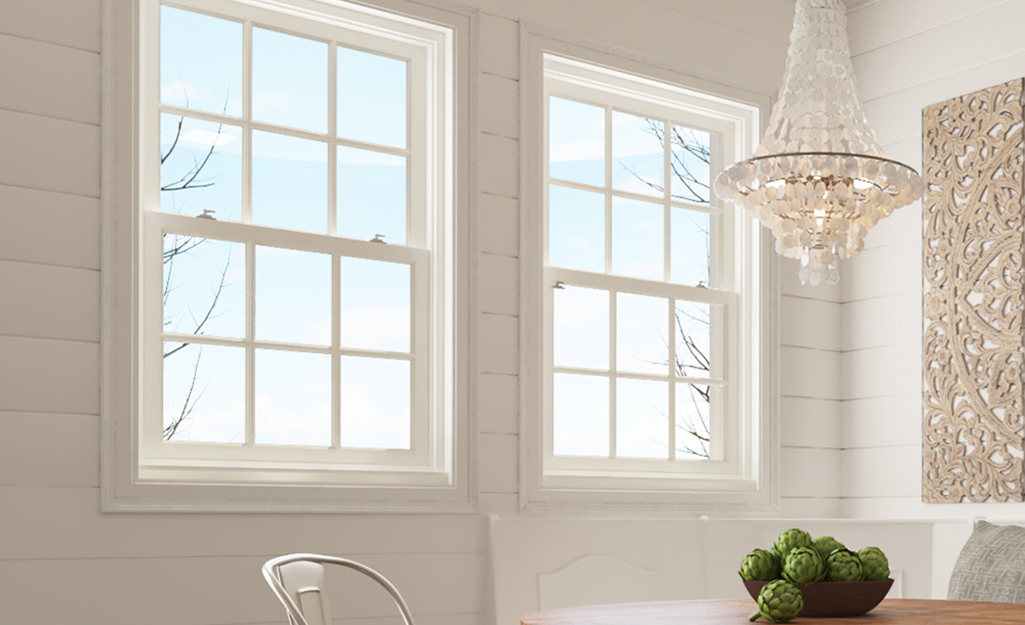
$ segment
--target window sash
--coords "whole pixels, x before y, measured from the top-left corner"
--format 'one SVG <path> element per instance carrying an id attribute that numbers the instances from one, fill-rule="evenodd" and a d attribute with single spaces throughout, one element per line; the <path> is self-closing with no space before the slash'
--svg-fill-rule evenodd
<path id="1" fill-rule="evenodd" d="M 260 459 L 270 462 L 311 462 L 315 463 L 427 466 L 437 462 L 441 450 L 429 434 L 435 426 L 430 408 L 430 325 L 433 317 L 429 304 L 429 277 L 430 255 L 426 250 L 346 239 L 333 236 L 204 219 L 149 210 L 145 215 L 144 249 L 151 251 L 144 262 L 144 315 L 143 336 L 145 399 L 140 440 L 145 459 L 189 458 L 198 461 L 235 459 L 240 461 Z M 179 339 L 194 343 L 245 347 L 247 364 L 246 403 L 246 443 L 227 444 L 162 440 L 163 420 L 163 375 L 145 373 L 162 371 L 163 341 Z M 163 332 L 162 277 L 162 241 L 165 231 L 186 236 L 243 243 L 247 246 L 246 294 L 246 338 L 239 339 Z M 254 351 L 259 348 L 328 354 L 332 355 L 332 448 L 254 445 L 255 414 L 254 409 L 255 378 L 251 373 Z M 257 245 L 314 252 L 332 255 L 332 346 L 314 346 L 256 340 L 252 322 L 255 311 L 252 295 L 255 280 L 252 249 Z M 336 391 L 339 381 L 339 358 L 342 354 L 407 361 L 411 363 L 411 450 L 377 450 L 340 447 L 340 401 Z M 387 352 L 342 347 L 338 344 L 340 327 L 340 307 L 339 260 L 343 257 L 407 264 L 411 267 L 411 341 L 409 353 Z"/>

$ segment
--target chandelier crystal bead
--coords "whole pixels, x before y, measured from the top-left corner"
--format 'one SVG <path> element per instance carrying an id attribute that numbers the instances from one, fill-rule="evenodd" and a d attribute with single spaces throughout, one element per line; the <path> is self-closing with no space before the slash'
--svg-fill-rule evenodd
<path id="1" fill-rule="evenodd" d="M 924 191 L 923 179 L 913 168 L 885 157 L 869 124 L 858 96 L 848 43 L 846 13 L 842 0 L 798 0 L 783 84 L 764 136 L 753 157 L 729 167 L 717 177 L 714 187 L 717 197 L 753 214 L 774 234 L 777 254 L 802 261 L 799 276 L 803 284 L 837 283 L 839 279 L 838 261 L 861 253 L 867 231 L 896 209 L 918 200 Z"/>

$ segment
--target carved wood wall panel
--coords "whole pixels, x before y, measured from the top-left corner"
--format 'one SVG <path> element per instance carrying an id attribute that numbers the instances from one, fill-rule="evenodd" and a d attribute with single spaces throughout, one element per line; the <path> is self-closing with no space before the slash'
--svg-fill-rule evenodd
<path id="1" fill-rule="evenodd" d="M 1023 257 L 1025 253 L 1023 234 L 1023 170 L 1025 166 L 1023 80 L 1017 80 L 928 107 L 923 112 L 923 161 L 927 192 L 923 204 L 925 227 L 923 246 L 924 306 L 923 366 L 924 378 L 923 467 L 923 500 L 927 502 L 1023 501 L 1023 446 L 1025 435 L 1023 384 Z"/>

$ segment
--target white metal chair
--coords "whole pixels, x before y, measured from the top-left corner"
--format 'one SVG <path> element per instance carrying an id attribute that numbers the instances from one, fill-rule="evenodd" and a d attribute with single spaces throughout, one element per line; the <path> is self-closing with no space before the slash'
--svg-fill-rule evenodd
<path id="1" fill-rule="evenodd" d="M 262 567 L 263 576 L 276 596 L 285 606 L 290 625 L 332 625 L 328 599 L 325 588 L 326 582 L 324 564 L 335 564 L 355 570 L 368 576 L 387 590 L 399 610 L 406 625 L 415 625 L 408 606 L 395 586 L 386 578 L 375 570 L 352 560 L 324 555 L 297 553 L 269 559 Z"/>

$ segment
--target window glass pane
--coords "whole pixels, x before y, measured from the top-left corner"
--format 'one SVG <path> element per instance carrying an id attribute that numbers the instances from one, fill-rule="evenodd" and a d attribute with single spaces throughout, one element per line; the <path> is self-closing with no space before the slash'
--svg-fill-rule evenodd
<path id="1" fill-rule="evenodd" d="M 271 341 L 330 346 L 332 337 L 332 281 L 331 255 L 262 246 L 256 246 L 255 326 L 257 339 Z"/>
<path id="2" fill-rule="evenodd" d="M 326 233 L 328 224 L 327 187 L 327 143 L 254 130 L 252 134 L 253 148 L 252 217 L 256 224 L 322 233 Z"/>
<path id="3" fill-rule="evenodd" d="M 339 146 L 337 158 L 338 235 L 369 241 L 380 234 L 387 244 L 405 244 L 407 228 L 407 170 L 405 157 L 343 146 Z"/>
<path id="4" fill-rule="evenodd" d="M 549 176 L 599 186 L 605 185 L 605 109 L 552 96 L 549 100 Z"/>
<path id="5" fill-rule="evenodd" d="M 713 216 L 696 211 L 673 207 L 671 211 L 671 263 L 672 281 L 679 284 L 714 286 L 710 279 L 710 259 L 712 239 L 710 235 Z"/>
<path id="6" fill-rule="evenodd" d="M 167 441 L 230 443 L 245 443 L 245 349 L 225 346 L 165 342 L 163 361 L 163 439 Z"/>
<path id="7" fill-rule="evenodd" d="M 605 272 L 605 199 L 603 194 L 550 185 L 549 190 L 549 265 L 595 272 Z"/>
<path id="8" fill-rule="evenodd" d="M 331 404 L 332 398 L 331 355 L 323 354 L 257 349 L 255 355 L 255 439 L 257 444 L 329 447 L 331 443 Z"/>
<path id="9" fill-rule="evenodd" d="M 252 93 L 252 115 L 254 120 L 321 133 L 327 132 L 328 44 L 305 38 L 254 27 L 252 31 L 253 48 Z"/>
<path id="10" fill-rule="evenodd" d="M 712 323 L 717 324 L 722 312 L 722 307 L 707 304 L 677 300 L 675 313 L 676 359 L 676 375 L 682 377 L 701 378 L 720 377 L 717 367 L 717 363 L 712 352 L 711 337 Z"/>
<path id="11" fill-rule="evenodd" d="M 339 46 L 338 51 L 338 80 L 337 129 L 338 137 L 401 148 L 407 147 L 407 61 L 400 60 Z"/>
<path id="12" fill-rule="evenodd" d="M 570 286 L 554 290 L 554 366 L 576 367 L 594 369 L 608 369 L 610 332 L 609 315 L 610 295 L 607 291 Z"/>
<path id="13" fill-rule="evenodd" d="M 166 104 L 241 117 L 241 101 L 243 34 L 241 23 L 216 18 L 167 6 L 161 6 L 160 52 L 160 81 L 161 101 Z"/>
<path id="14" fill-rule="evenodd" d="M 386 449 L 410 449 L 411 433 L 411 390 L 410 365 L 409 361 L 341 356 L 341 446 L 347 447 Z"/>
<path id="15" fill-rule="evenodd" d="M 343 257 L 340 265 L 341 279 L 341 346 L 350 348 L 405 352 L 410 352 L 411 322 L 410 315 L 411 293 L 411 266 L 404 264 Z"/>
<path id="16" fill-rule="evenodd" d="M 669 422 L 668 399 L 668 382 L 626 379 L 617 379 L 616 422 L 617 457 L 669 459 L 668 435 Z"/>
<path id="17" fill-rule="evenodd" d="M 609 379 L 605 377 L 555 373 L 554 378 L 554 433 L 553 440 L 554 454 L 558 456 L 584 456 L 609 457 Z"/>
<path id="18" fill-rule="evenodd" d="M 163 300 L 164 304 L 163 319 L 165 332 L 240 338 L 245 337 L 245 263 L 245 244 L 163 233 Z"/>
<path id="19" fill-rule="evenodd" d="M 710 459 L 711 426 L 710 417 L 712 403 L 719 401 L 720 388 L 697 384 L 678 383 L 676 390 L 676 459 Z"/>
<path id="20" fill-rule="evenodd" d="M 625 113 L 612 111 L 612 123 L 613 187 L 620 190 L 661 197 L 664 195 L 664 183 L 665 159 L 662 141 L 665 127 L 664 122 Z"/>
<path id="21" fill-rule="evenodd" d="M 668 348 L 669 335 L 668 326 L 669 300 L 663 298 L 623 293 L 618 293 L 617 298 L 617 369 L 630 372 L 669 375 Z"/>
<path id="22" fill-rule="evenodd" d="M 189 215 L 201 215 L 204 209 L 212 211 L 214 217 L 220 220 L 241 220 L 241 190 L 242 150 L 241 131 L 239 127 L 169 114 L 161 114 L 160 156 L 161 210 Z"/>
<path id="23" fill-rule="evenodd" d="M 675 125 L 672 128 L 672 176 L 671 192 L 674 199 L 708 205 L 710 197 L 710 143 L 711 137 L 709 133 Z"/>
<path id="24" fill-rule="evenodd" d="M 664 209 L 662 205 L 616 197 L 612 198 L 612 272 L 619 275 L 659 281 L 664 279 Z"/>

